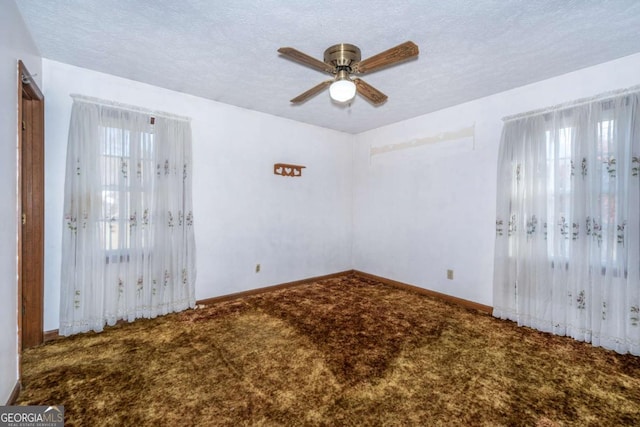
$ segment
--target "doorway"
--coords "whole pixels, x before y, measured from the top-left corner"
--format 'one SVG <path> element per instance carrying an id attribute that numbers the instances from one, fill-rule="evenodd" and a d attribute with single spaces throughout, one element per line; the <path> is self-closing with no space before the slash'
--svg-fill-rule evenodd
<path id="1" fill-rule="evenodd" d="M 34 79 L 23 63 L 18 61 L 18 197 L 20 220 L 18 228 L 18 329 L 19 351 L 41 344 L 43 340 L 44 259 L 44 98 Z"/>

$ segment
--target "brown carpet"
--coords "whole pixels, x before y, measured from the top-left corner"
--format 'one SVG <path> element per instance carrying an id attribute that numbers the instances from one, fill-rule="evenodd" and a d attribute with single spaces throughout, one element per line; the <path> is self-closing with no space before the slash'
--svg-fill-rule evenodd
<path id="1" fill-rule="evenodd" d="M 365 425 L 406 426 L 469 425 L 558 426 L 565 425 L 596 426 L 640 425 L 640 358 L 611 352 L 569 339 L 541 333 L 433 299 L 355 276 L 344 276 L 294 288 L 253 296 L 151 320 L 143 320 L 110 328 L 101 334 L 89 334 L 58 340 L 23 353 L 23 388 L 19 404 L 65 404 L 66 425 L 85 426 L 113 425 L 230 426 L 358 426 Z"/>

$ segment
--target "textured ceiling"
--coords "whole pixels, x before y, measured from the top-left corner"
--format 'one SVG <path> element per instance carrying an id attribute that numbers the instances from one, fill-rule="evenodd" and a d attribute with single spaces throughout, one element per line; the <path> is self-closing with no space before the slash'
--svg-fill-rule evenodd
<path id="1" fill-rule="evenodd" d="M 640 52 L 640 0 L 443 0 L 439 1 L 407 0 L 400 1 L 378 0 L 323 1 L 319 0 L 181 0 L 18 0 L 17 4 L 43 57 L 242 107 L 350 133 L 357 133 L 582 68 Z M 361 47 L 363 59 L 410 39 L 421 47 L 418 59 L 362 77 L 390 97 L 386 103 L 376 108 L 359 96 L 347 107 L 331 103 L 327 91 L 300 105 L 292 106 L 288 100 L 326 79 L 325 75 L 278 56 L 277 48 L 289 45 L 321 60 L 326 47 L 338 43 L 351 43 Z"/>

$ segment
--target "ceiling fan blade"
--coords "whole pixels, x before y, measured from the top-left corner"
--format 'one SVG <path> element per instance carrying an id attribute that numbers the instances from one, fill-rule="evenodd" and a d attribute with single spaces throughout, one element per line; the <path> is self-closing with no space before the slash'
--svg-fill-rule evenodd
<path id="1" fill-rule="evenodd" d="M 310 56 L 293 48 L 289 47 L 282 47 L 278 49 L 279 53 L 301 64 L 305 65 L 322 72 L 333 73 L 333 66 Z"/>
<path id="2" fill-rule="evenodd" d="M 317 85 L 303 93 L 294 98 L 289 101 L 295 104 L 303 102 L 307 100 L 320 92 L 330 85 L 334 80 L 327 80 Z"/>
<path id="3" fill-rule="evenodd" d="M 375 105 L 379 105 L 385 102 L 388 97 L 384 94 L 372 86 L 362 80 L 358 78 L 352 79 L 356 85 L 357 92 L 366 99 L 370 102 Z"/>
<path id="4" fill-rule="evenodd" d="M 419 54 L 419 49 L 417 45 L 410 41 L 408 41 L 399 45 L 371 57 L 357 63 L 353 67 L 355 73 L 369 73 L 395 64 L 407 60 L 416 56 Z"/>

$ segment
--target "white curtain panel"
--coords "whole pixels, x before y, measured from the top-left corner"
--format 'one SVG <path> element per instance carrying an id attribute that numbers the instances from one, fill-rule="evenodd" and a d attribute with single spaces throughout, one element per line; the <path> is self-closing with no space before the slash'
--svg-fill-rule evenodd
<path id="1" fill-rule="evenodd" d="M 112 325 L 119 319 L 130 321 L 142 317 L 150 318 L 195 306 L 195 282 L 196 276 L 192 202 L 192 162 L 190 121 L 183 119 L 151 115 L 140 111 L 76 99 L 73 104 L 68 141 L 64 202 L 64 217 L 62 247 L 61 302 L 59 334 L 66 335 L 88 331 L 101 331 L 105 324 Z"/>
<path id="2" fill-rule="evenodd" d="M 494 316 L 555 334 L 565 335 L 622 353 L 640 354 L 640 97 L 637 92 L 607 99 L 588 102 L 562 109 L 505 121 L 499 153 L 494 288 Z"/>

